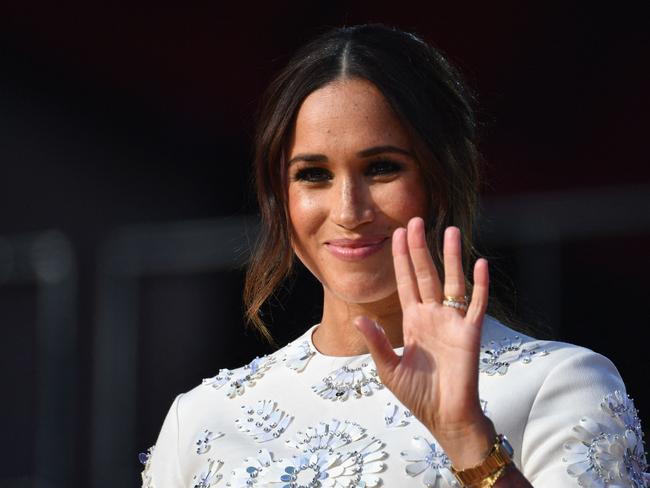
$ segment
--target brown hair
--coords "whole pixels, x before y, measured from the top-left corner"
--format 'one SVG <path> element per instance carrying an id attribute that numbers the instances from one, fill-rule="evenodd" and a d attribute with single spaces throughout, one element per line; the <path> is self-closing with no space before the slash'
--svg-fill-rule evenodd
<path id="1" fill-rule="evenodd" d="M 269 341 L 274 342 L 260 315 L 260 309 L 292 271 L 293 255 L 290 238 L 291 230 L 287 206 L 287 158 L 285 153 L 296 115 L 304 99 L 312 92 L 337 79 L 357 77 L 370 81 L 382 92 L 419 147 L 417 155 L 430 196 L 426 225 L 428 242 L 439 272 L 442 277 L 442 236 L 445 228 L 453 224 L 461 229 L 464 269 L 475 255 L 472 240 L 478 194 L 480 157 L 476 149 L 476 123 L 471 105 L 472 97 L 457 72 L 437 50 L 412 34 L 379 24 L 334 28 L 302 47 L 271 83 L 262 99 L 254 142 L 255 146 L 254 168 L 255 188 L 261 216 L 261 227 L 255 249 L 250 260 L 245 282 L 244 297 L 247 320 Z M 467 291 L 472 292 L 469 281 Z"/>

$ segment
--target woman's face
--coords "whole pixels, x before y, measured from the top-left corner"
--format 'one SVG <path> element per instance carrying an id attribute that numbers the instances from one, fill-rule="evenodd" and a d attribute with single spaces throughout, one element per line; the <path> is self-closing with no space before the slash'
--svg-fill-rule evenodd
<path id="1" fill-rule="evenodd" d="M 426 199 L 422 175 L 414 155 L 414 147 L 407 132 L 380 91 L 369 81 L 354 78 L 334 81 L 311 93 L 300 107 L 289 146 L 288 191 L 288 206 L 292 229 L 293 248 L 299 258 L 324 286 L 328 292 L 349 303 L 368 303 L 385 299 L 396 292 L 396 288 L 391 250 L 392 232 L 415 216 L 425 217 Z"/>

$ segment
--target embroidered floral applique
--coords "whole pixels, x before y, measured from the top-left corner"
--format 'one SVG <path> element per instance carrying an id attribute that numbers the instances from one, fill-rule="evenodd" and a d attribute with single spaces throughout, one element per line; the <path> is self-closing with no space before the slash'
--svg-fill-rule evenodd
<path id="1" fill-rule="evenodd" d="M 317 425 L 308 427 L 304 431 L 299 431 L 296 435 L 294 440 L 287 440 L 286 445 L 302 452 L 315 452 L 321 450 L 333 451 L 357 441 L 365 437 L 366 429 L 355 422 L 332 419 L 329 423 L 320 421 Z"/>
<path id="2" fill-rule="evenodd" d="M 405 470 L 408 475 L 412 477 L 416 477 L 422 475 L 422 483 L 429 488 L 442 488 L 459 487 L 458 483 L 450 469 L 451 463 L 447 456 L 435 442 L 430 442 L 419 436 L 412 437 L 412 448 L 401 452 L 400 454 L 403 460 L 409 462 L 406 466 Z"/>
<path id="3" fill-rule="evenodd" d="M 211 386 L 217 390 L 227 384 L 228 386 L 226 393 L 229 398 L 233 398 L 244 393 L 246 387 L 251 387 L 255 385 L 256 380 L 260 379 L 275 361 L 275 356 L 258 357 L 245 366 L 232 370 L 226 369 L 222 369 L 213 377 L 204 379 L 202 384 Z"/>
<path id="4" fill-rule="evenodd" d="M 377 474 L 386 467 L 382 461 L 388 454 L 381 450 L 385 444 L 375 437 L 368 438 L 365 428 L 354 422 L 333 419 L 329 422 L 320 422 L 316 425 L 297 433 L 294 440 L 289 440 L 285 443 L 299 452 L 283 462 L 274 464 L 265 478 L 271 485 L 289 482 L 289 486 L 312 486 L 335 487 L 341 486 L 362 487 L 375 487 L 382 481 Z"/>
<path id="5" fill-rule="evenodd" d="M 141 473 L 142 484 L 142 488 L 154 488 L 150 471 L 151 459 L 155 446 L 151 446 L 146 452 L 140 453 L 138 457 L 140 462 L 144 467 Z"/>
<path id="6" fill-rule="evenodd" d="M 301 487 L 373 487 L 381 484 L 381 479 L 377 474 L 385 468 L 384 463 L 380 461 L 388 455 L 381 449 L 385 446 L 379 439 L 367 437 L 365 429 L 354 422 L 333 420 L 329 423 L 321 422 L 298 433 L 294 440 L 287 440 L 286 445 L 296 451 L 295 455 L 281 459 L 275 459 L 270 451 L 260 450 L 256 458 L 247 458 L 244 463 L 244 467 L 234 470 L 229 486 L 238 487 L 247 487 L 258 484 L 265 487 L 272 486 L 296 488 Z"/>
<path id="7" fill-rule="evenodd" d="M 192 478 L 192 488 L 209 488 L 213 486 L 222 479 L 223 475 L 218 472 L 224 464 L 222 460 L 208 459 L 206 468 Z"/>
<path id="8" fill-rule="evenodd" d="M 213 432 L 207 429 L 205 429 L 197 438 L 195 443 L 196 447 L 196 453 L 200 455 L 205 454 L 210 451 L 212 442 L 216 439 L 226 435 L 221 432 Z"/>
<path id="9" fill-rule="evenodd" d="M 360 366 L 354 366 L 349 364 L 337 369 L 324 378 L 317 384 L 312 386 L 312 390 L 321 397 L 328 400 L 337 401 L 346 401 L 352 394 L 354 398 L 358 398 L 371 395 L 374 391 L 384 388 L 382 384 L 375 368 L 374 362 L 369 357 L 362 360 Z"/>
<path id="10" fill-rule="evenodd" d="M 650 482 L 650 473 L 646 472 L 648 468 L 644 450 L 643 434 L 637 412 L 631 399 L 625 396 L 619 390 L 604 397 L 600 408 L 614 420 L 615 428 L 608 428 L 590 418 L 584 417 L 571 429 L 572 437 L 564 446 L 565 453 L 562 459 L 567 465 L 568 474 L 577 479 L 579 485 L 588 488 L 615 487 L 628 486 L 636 488 L 645 488 Z"/>
<path id="11" fill-rule="evenodd" d="M 279 437 L 286 429 L 293 418 L 284 412 L 278 409 L 276 403 L 270 400 L 261 400 L 253 407 L 242 405 L 242 416 L 234 420 L 239 430 L 251 436 L 258 442 L 265 442 Z"/>
<path id="12" fill-rule="evenodd" d="M 407 409 L 399 404 L 388 402 L 385 407 L 384 412 L 384 419 L 386 427 L 393 428 L 401 427 L 409 424 L 413 415 L 410 410 Z"/>
<path id="13" fill-rule="evenodd" d="M 274 461 L 272 453 L 266 449 L 259 449 L 256 456 L 244 458 L 243 467 L 237 468 L 233 470 L 230 480 L 225 485 L 236 488 L 248 488 L 257 485 L 260 478 L 260 473 L 271 465 Z"/>
<path id="14" fill-rule="evenodd" d="M 627 429 L 632 430 L 636 433 L 639 438 L 643 438 L 644 436 L 641 426 L 639 417 L 633 401 L 630 397 L 625 395 L 621 391 L 617 390 L 605 397 L 601 403 L 601 408 L 612 417 L 616 419 L 619 423 Z"/>
<path id="15" fill-rule="evenodd" d="M 264 486 L 301 487 L 371 487 L 380 486 L 381 478 L 374 473 L 384 470 L 383 463 L 378 462 L 387 455 L 379 450 L 383 444 L 374 439 L 359 451 L 337 452 L 332 453 L 322 450 L 310 455 L 297 455 L 272 465 L 264 477 Z"/>
<path id="16" fill-rule="evenodd" d="M 411 411 L 400 404 L 391 402 L 388 402 L 384 409 L 384 420 L 386 428 L 396 428 L 408 425 L 414 418 L 414 417 Z M 488 414 L 487 407 L 487 401 L 480 398 L 480 403 L 483 413 Z"/>
<path id="17" fill-rule="evenodd" d="M 479 363 L 479 371 L 491 376 L 497 374 L 502 375 L 506 374 L 510 365 L 516 362 L 529 363 L 537 356 L 544 356 L 548 355 L 548 350 L 540 350 L 539 344 L 532 342 L 524 343 L 519 335 L 512 338 L 506 337 L 499 341 L 491 341 L 486 345 L 481 345 Z"/>
<path id="18" fill-rule="evenodd" d="M 292 343 L 287 346 L 285 354 L 282 360 L 284 362 L 285 366 L 297 372 L 302 372 L 305 368 L 310 360 L 316 353 L 311 347 L 308 341 L 306 340 L 296 344 Z"/>

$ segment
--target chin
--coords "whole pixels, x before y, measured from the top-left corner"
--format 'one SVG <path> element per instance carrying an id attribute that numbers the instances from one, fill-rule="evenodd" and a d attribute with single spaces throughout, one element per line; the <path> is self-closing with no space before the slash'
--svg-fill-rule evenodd
<path id="1" fill-rule="evenodd" d="M 396 290 L 395 285 L 391 286 L 386 286 L 386 282 L 373 286 L 363 282 L 357 281 L 349 286 L 341 286 L 341 283 L 336 286 L 332 286 L 324 285 L 331 294 L 335 296 L 340 300 L 348 303 L 361 304 L 375 303 L 383 300 L 395 294 Z"/>
<path id="2" fill-rule="evenodd" d="M 357 268 L 353 266 L 333 266 L 323 267 L 308 263 L 301 259 L 303 264 L 321 284 L 327 293 L 333 297 L 344 302 L 358 304 L 365 304 L 378 302 L 396 294 L 396 285 L 394 272 L 392 267 L 382 266 L 377 266 L 370 270 L 368 266 Z"/>

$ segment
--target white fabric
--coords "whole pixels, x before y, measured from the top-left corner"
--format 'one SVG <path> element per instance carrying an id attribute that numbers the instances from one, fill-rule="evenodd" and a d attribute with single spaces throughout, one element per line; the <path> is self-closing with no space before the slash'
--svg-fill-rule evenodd
<path id="1" fill-rule="evenodd" d="M 406 411 L 389 390 L 371 382 L 364 387 L 372 394 L 325 399 L 313 389 L 327 377 L 344 382 L 332 373 L 345 365 L 357 372 L 347 374 L 355 381 L 364 374 L 371 380 L 373 363 L 369 355 L 346 357 L 325 356 L 316 351 L 310 338 L 317 324 L 282 349 L 256 361 L 252 369 L 235 369 L 227 383 L 220 380 L 228 374 L 224 371 L 174 400 L 143 473 L 143 486 L 166 488 L 225 486 L 309 486 L 314 477 L 320 477 L 321 486 L 386 486 L 390 487 L 455 486 L 447 460 L 426 428 Z M 630 432 L 636 419 L 627 403 L 624 384 L 610 360 L 585 348 L 563 343 L 536 340 L 509 329 L 492 318 L 486 318 L 483 329 L 479 392 L 485 412 L 495 424 L 497 431 L 506 435 L 514 448 L 514 462 L 533 486 L 561 488 L 582 486 L 644 486 L 630 480 L 644 469 L 642 461 L 636 469 L 622 467 L 625 451 L 616 450 L 625 443 L 630 453 L 639 448 Z M 606 410 L 607 401 L 626 408 L 627 420 Z M 596 471 L 589 457 L 589 445 L 603 452 Z M 241 390 L 232 387 L 232 379 L 243 378 Z M 278 433 L 277 428 L 287 423 L 285 430 Z M 601 480 L 611 475 L 610 485 Z M 325 387 L 324 395 L 335 392 Z M 257 439 L 247 429 L 258 432 Z M 597 439 L 602 432 L 610 436 Z M 604 457 L 613 457 L 609 465 Z"/>

